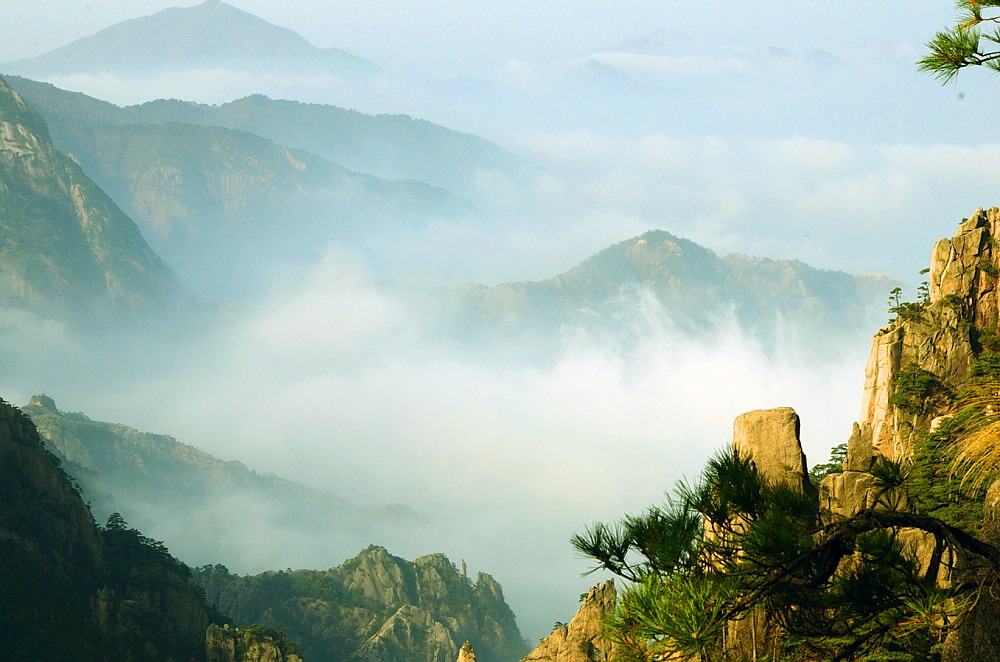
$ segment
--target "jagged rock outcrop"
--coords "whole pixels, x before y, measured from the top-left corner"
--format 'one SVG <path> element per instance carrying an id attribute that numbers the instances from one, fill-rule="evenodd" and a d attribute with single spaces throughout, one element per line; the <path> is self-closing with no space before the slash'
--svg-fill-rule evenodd
<path id="1" fill-rule="evenodd" d="M 975 356 L 979 352 L 978 337 L 985 331 L 992 331 L 1000 318 L 1000 293 L 997 288 L 1000 271 L 1000 252 L 994 238 L 1000 236 L 1000 208 L 980 209 L 962 222 L 953 238 L 939 240 L 933 250 L 929 272 L 929 301 L 911 315 L 903 315 L 875 336 L 867 366 L 860 421 L 871 426 L 873 446 L 878 452 L 891 458 L 907 458 L 913 453 L 912 436 L 915 429 L 928 429 L 932 420 L 942 413 L 943 397 L 968 379 Z M 910 366 L 924 371 L 935 378 L 935 393 L 922 394 L 909 408 L 892 403 L 892 397 L 899 392 L 900 376 Z"/>
<path id="2" fill-rule="evenodd" d="M 523 662 L 607 662 L 613 658 L 614 646 L 602 636 L 601 620 L 615 609 L 616 593 L 613 579 L 597 584 L 588 591 L 580 608 L 568 624 L 558 627 L 548 636 L 544 638 L 534 650 L 525 657 Z"/>
<path id="3" fill-rule="evenodd" d="M 982 342 L 997 331 L 1000 320 L 1000 293 L 996 290 L 1000 269 L 1000 253 L 993 238 L 1000 233 L 1000 208 L 980 209 L 960 224 L 954 238 L 937 241 L 930 260 L 928 301 L 914 305 L 875 335 L 867 364 L 860 418 L 850 437 L 843 473 L 826 476 L 821 485 L 822 503 L 833 514 L 850 515 L 869 499 L 871 478 L 867 472 L 873 456 L 880 454 L 893 459 L 910 460 L 914 451 L 914 434 L 931 431 L 950 415 L 951 398 L 969 378 L 977 357 L 983 351 Z M 912 542 L 918 550 L 927 547 L 921 540 Z"/>
<path id="4" fill-rule="evenodd" d="M 209 626 L 206 632 L 206 662 L 303 662 L 302 658 L 295 652 L 294 645 L 282 637 L 264 632 L 259 629 L 234 628 L 227 625 L 221 627 L 213 624 Z"/>
<path id="5" fill-rule="evenodd" d="M 457 662 L 477 662 L 475 652 L 469 641 L 466 641 L 460 650 Z"/>
<path id="6" fill-rule="evenodd" d="M 873 479 L 869 471 L 875 456 L 872 441 L 872 426 L 868 423 L 861 425 L 855 423 L 848 444 L 848 451 L 843 466 L 843 471 L 838 474 L 832 474 L 824 478 L 820 486 L 820 502 L 822 507 L 831 512 L 849 515 L 864 507 L 867 503 L 869 492 L 873 486 Z"/>
<path id="7" fill-rule="evenodd" d="M 248 576 L 235 576 L 222 566 L 208 566 L 196 570 L 196 581 L 204 587 L 211 602 L 238 624 L 257 622 L 266 625 L 283 622 L 309 662 L 331 662 L 351 659 L 375 662 L 454 662 L 463 641 L 469 641 L 485 660 L 518 660 L 527 649 L 498 583 L 486 573 L 479 573 L 474 584 L 442 554 L 427 555 L 410 562 L 389 554 L 384 548 L 373 546 L 336 568 L 324 571 L 299 570 Z"/>
<path id="8" fill-rule="evenodd" d="M 187 580 L 187 569 L 168 554 L 164 548 L 124 525 L 99 530 L 85 504 L 53 455 L 46 450 L 31 420 L 17 409 L 0 400 L 0 559 L 0 594 L 5 602 L 0 614 L 0 659 L 8 660 L 178 662 L 203 659 L 205 630 L 214 617 L 205 602 Z"/>

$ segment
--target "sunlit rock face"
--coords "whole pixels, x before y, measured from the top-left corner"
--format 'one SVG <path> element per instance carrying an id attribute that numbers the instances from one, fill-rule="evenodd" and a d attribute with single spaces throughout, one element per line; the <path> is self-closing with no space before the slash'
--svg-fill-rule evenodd
<path id="1" fill-rule="evenodd" d="M 464 641 L 468 641 L 485 660 L 518 660 L 527 649 L 498 583 L 486 573 L 479 573 L 475 582 L 464 576 L 443 554 L 432 554 L 410 561 L 395 557 L 382 547 L 372 546 L 338 567 L 323 571 L 298 570 L 249 576 L 235 576 L 221 566 L 207 566 L 197 570 L 195 580 L 204 587 L 211 602 L 240 625 L 258 622 L 265 624 L 285 623 L 305 659 L 314 662 L 354 659 L 376 662 L 454 662 Z"/>
<path id="2" fill-rule="evenodd" d="M 588 591 L 578 611 L 568 623 L 555 628 L 549 636 L 543 639 L 535 649 L 524 658 L 524 662 L 606 662 L 612 659 L 614 651 L 613 644 L 604 638 L 602 632 L 602 619 L 615 610 L 616 592 L 613 580 L 597 584 Z"/>
<path id="3" fill-rule="evenodd" d="M 458 661 L 456 662 L 477 662 L 475 652 L 470 643 L 467 640 L 463 645 L 459 652 Z"/>
<path id="4" fill-rule="evenodd" d="M 206 662 L 302 662 L 302 658 L 297 653 L 286 650 L 288 644 L 261 632 L 227 626 L 218 626 L 213 624 L 206 630 Z"/>
<path id="5" fill-rule="evenodd" d="M 1000 295 L 997 291 L 1000 261 L 1000 252 L 993 239 L 1000 233 L 1000 209 L 978 210 L 962 222 L 953 238 L 940 240 L 933 249 L 928 276 L 929 300 L 919 313 L 908 318 L 901 317 L 881 330 L 874 338 L 866 369 L 865 386 L 859 422 L 871 426 L 873 446 L 877 452 L 894 459 L 908 459 L 913 453 L 913 430 L 928 430 L 933 419 L 947 412 L 947 405 L 942 398 L 931 396 L 915 411 L 908 411 L 891 402 L 890 398 L 897 392 L 900 374 L 908 368 L 915 367 L 927 372 L 937 380 L 941 394 L 953 390 L 967 380 L 976 354 L 981 349 L 976 344 L 982 332 L 993 332 L 1000 316 Z"/>
<path id="6" fill-rule="evenodd" d="M 751 411 L 738 416 L 734 423 L 733 447 L 743 455 L 751 457 L 763 475 L 770 480 L 782 482 L 808 490 L 808 472 L 805 455 L 799 438 L 800 420 L 794 409 L 786 407 Z"/>
<path id="7" fill-rule="evenodd" d="M 751 458 L 763 477 L 774 483 L 782 483 L 812 495 L 815 491 L 809 480 L 806 457 L 802 449 L 800 437 L 800 419 L 794 409 L 787 407 L 750 411 L 735 418 L 732 446 L 740 455 Z M 726 652 L 738 659 L 756 659 L 772 650 L 780 639 L 781 633 L 773 621 L 762 608 L 756 608 L 743 618 L 728 622 L 725 640 Z"/>

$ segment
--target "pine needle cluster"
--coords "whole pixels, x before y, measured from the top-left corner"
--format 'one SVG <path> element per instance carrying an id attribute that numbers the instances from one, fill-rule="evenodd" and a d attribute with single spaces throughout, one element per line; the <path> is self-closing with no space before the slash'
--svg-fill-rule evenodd
<path id="1" fill-rule="evenodd" d="M 939 32 L 926 45 L 930 52 L 917 63 L 918 69 L 938 79 L 944 84 L 953 81 L 961 69 L 970 66 L 982 66 L 1000 74 L 1000 4 L 1000 0 L 958 0 L 959 15 L 954 26 Z"/>

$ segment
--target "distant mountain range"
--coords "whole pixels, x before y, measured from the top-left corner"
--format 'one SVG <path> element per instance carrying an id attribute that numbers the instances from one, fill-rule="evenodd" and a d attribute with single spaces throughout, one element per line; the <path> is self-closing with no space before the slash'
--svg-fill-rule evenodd
<path id="1" fill-rule="evenodd" d="M 707 248 L 664 231 L 651 231 L 603 250 L 568 271 L 543 281 L 526 281 L 468 288 L 460 294 L 461 303 L 454 315 L 455 325 L 474 337 L 507 338 L 522 336 L 558 338 L 560 329 L 576 327 L 602 333 L 623 342 L 656 330 L 658 324 L 669 325 L 685 335 L 699 337 L 720 329 L 728 322 L 774 349 L 790 339 L 827 341 L 847 333 L 870 329 L 883 323 L 889 289 L 902 284 L 881 275 L 853 275 L 842 272 L 816 269 L 796 260 L 779 260 L 733 254 L 721 257 Z"/>
<path id="2" fill-rule="evenodd" d="M 146 124 L 142 113 L 24 79 L 11 79 L 45 118 L 57 147 L 72 157 L 140 226 L 153 248 L 177 270 L 185 282 L 211 300 L 233 300 L 245 297 L 272 266 L 281 260 L 314 262 L 334 239 L 350 242 L 380 232 L 391 233 L 471 211 L 472 204 L 442 189 L 411 180 L 394 181 L 354 172 L 309 152 L 287 148 L 242 130 L 182 123 L 159 117 Z"/>
<path id="3" fill-rule="evenodd" d="M 91 317 L 106 315 L 128 315 L 193 303 L 168 266 L 153 252 L 132 220 L 72 161 L 54 148 L 44 121 L 0 78 L 0 307 L 22 308 L 60 317 Z"/>
<path id="4" fill-rule="evenodd" d="M 102 74 L 135 75 L 159 72 L 222 68 L 250 72 L 273 72 L 289 74 L 328 74 L 351 78 L 368 77 L 380 73 L 379 67 L 369 61 L 336 48 L 318 49 L 300 35 L 217 0 L 208 0 L 200 5 L 187 8 L 169 8 L 152 15 L 121 22 L 42 55 L 0 64 L 0 72 L 39 78 L 77 74 Z"/>
<path id="5" fill-rule="evenodd" d="M 254 134 L 291 149 L 307 151 L 352 170 L 394 180 L 415 180 L 464 194 L 474 189 L 477 175 L 489 171 L 516 172 L 525 165 L 519 158 L 489 140 L 404 115 L 370 115 L 334 106 L 272 99 L 258 94 L 217 106 L 173 100 L 160 100 L 123 108 L 82 94 L 65 91 L 50 85 L 12 76 L 8 81 L 50 122 L 66 126 L 81 122 L 93 125 L 162 125 L 172 122 L 236 129 Z"/>

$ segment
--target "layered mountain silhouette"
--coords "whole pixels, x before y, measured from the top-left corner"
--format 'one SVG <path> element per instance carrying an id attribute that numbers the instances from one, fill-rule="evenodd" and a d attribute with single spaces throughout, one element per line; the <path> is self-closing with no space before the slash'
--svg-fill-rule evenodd
<path id="1" fill-rule="evenodd" d="M 254 95 L 220 105 L 210 105 L 174 100 L 159 100 L 124 108 L 80 94 L 23 78 L 9 77 L 10 84 L 53 125 L 71 125 L 81 122 L 116 126 L 132 124 L 161 125 L 172 122 L 229 128 L 249 132 L 289 148 L 307 151 L 352 170 L 394 180 L 415 180 L 463 194 L 473 189 L 478 173 L 491 171 L 516 172 L 525 165 L 519 158 L 489 140 L 404 115 L 371 115 L 334 106 L 268 98 L 262 95 Z M 55 130 L 58 142 L 62 133 Z"/>
<path id="2" fill-rule="evenodd" d="M 244 71 L 307 74 L 323 73 L 352 78 L 366 77 L 378 74 L 381 70 L 371 62 L 336 48 L 318 49 L 292 30 L 280 27 L 218 0 L 209 0 L 199 5 L 187 8 L 169 8 L 155 14 L 122 22 L 39 56 L 0 64 L 0 72 L 40 78 L 63 75 L 104 73 L 127 75 L 212 68 L 220 68 Z"/>
<path id="3" fill-rule="evenodd" d="M 245 131 L 218 126 L 183 123 L 155 116 L 150 123 L 139 109 L 125 109 L 88 97 L 24 79 L 13 79 L 48 121 L 56 147 L 74 157 L 88 174 L 137 221 L 153 248 L 175 268 L 186 282 L 208 298 L 216 300 L 240 298 L 252 290 L 254 285 L 278 260 L 314 261 L 333 240 L 356 242 L 375 233 L 391 233 L 471 210 L 471 204 L 443 189 L 412 180 L 387 180 L 349 170 L 311 152 L 288 148 Z"/>

